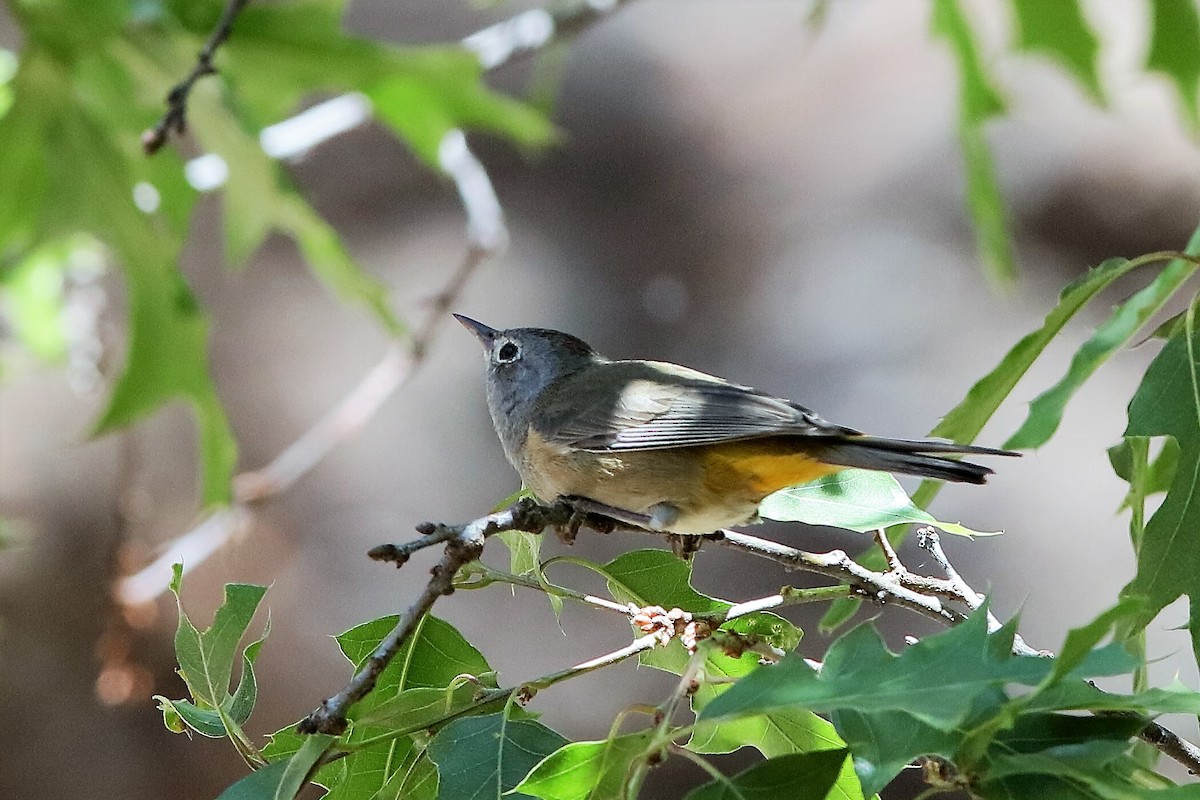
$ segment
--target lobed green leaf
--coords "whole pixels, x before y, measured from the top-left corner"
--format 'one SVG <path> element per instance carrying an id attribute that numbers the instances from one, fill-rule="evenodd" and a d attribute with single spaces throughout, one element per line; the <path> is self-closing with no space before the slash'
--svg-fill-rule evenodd
<path id="1" fill-rule="evenodd" d="M 212 625 L 203 632 L 196 628 L 183 609 L 181 595 L 182 565 L 176 563 L 171 588 L 176 598 L 179 618 L 175 639 L 175 648 L 180 672 L 195 700 L 211 708 L 221 707 L 230 698 L 229 687 L 236 647 L 247 630 L 267 587 L 245 584 L 226 584 L 224 591 L 224 601 L 216 611 Z M 261 639 L 245 649 L 243 665 L 252 664 L 261 644 Z M 239 709 L 250 699 L 251 690 L 239 688 Z"/>
<path id="2" fill-rule="evenodd" d="M 483 657 L 452 625 L 427 614 L 404 646 L 380 676 L 373 692 L 349 710 L 350 728 L 341 741 L 348 746 L 360 745 L 347 756 L 321 768 L 314 781 L 329 789 L 328 800 L 349 800 L 360 797 L 406 797 L 400 790 L 412 792 L 415 799 L 430 796 L 437 791 L 437 775 L 415 738 L 447 717 L 470 708 L 481 690 L 495 686 L 494 674 Z M 336 638 L 348 661 L 358 669 L 399 621 L 397 616 L 387 616 L 353 627 Z M 270 760 L 288 757 L 302 745 L 305 739 L 290 726 L 274 733 L 263 753 Z M 495 706 L 477 708 L 479 714 Z M 362 747 L 367 740 L 377 743 Z"/>
<path id="3" fill-rule="evenodd" d="M 572 742 L 555 751 L 540 762 L 515 788 L 515 792 L 545 800 L 620 800 L 624 795 L 625 784 L 634 762 L 646 758 L 656 733 L 650 729 L 598 741 Z"/>
<path id="4" fill-rule="evenodd" d="M 1008 684 L 1037 685 L 1051 675 L 1055 665 L 1051 659 L 1011 654 L 1012 629 L 1008 628 L 988 634 L 986 606 L 957 627 L 923 639 L 898 655 L 889 652 L 871 625 L 858 626 L 832 644 L 819 674 L 799 657 L 791 654 L 774 666 L 753 672 L 712 702 L 700 715 L 701 721 L 798 706 L 819 713 L 849 709 L 865 713 L 902 711 L 926 724 L 945 731 L 954 730 L 976 711 L 974 704 L 980 695 Z M 1121 674 L 1133 667 L 1130 658 L 1118 645 L 1089 653 L 1071 673 L 1072 677 Z"/>
<path id="5" fill-rule="evenodd" d="M 685 800 L 776 800 L 783 797 L 799 800 L 832 800 L 839 797 L 839 784 L 844 774 L 843 766 L 847 761 L 847 752 L 843 750 L 825 750 L 811 753 L 786 755 L 765 760 L 730 778 L 714 780 L 688 793 Z"/>
<path id="6" fill-rule="evenodd" d="M 515 788 L 538 763 L 567 744 L 567 740 L 540 723 L 530 720 L 510 719 L 506 712 L 459 719 L 442 728 L 429 744 L 428 753 L 438 770 L 440 797 L 498 800 Z M 529 796 L 514 792 L 508 797 L 519 798 Z"/>
<path id="7" fill-rule="evenodd" d="M 832 526 L 862 532 L 911 523 L 934 526 L 946 532 L 970 537 L 993 535 L 998 532 L 979 532 L 957 523 L 943 523 L 915 505 L 894 477 L 888 473 L 857 469 L 846 469 L 803 485 L 782 490 L 765 498 L 760 505 L 759 514 L 764 518 L 781 521 L 797 521 L 809 524 Z"/>
<path id="8" fill-rule="evenodd" d="M 667 550 L 642 549 L 625 553 L 601 568 L 607 579 L 609 591 L 618 602 L 633 603 L 641 607 L 655 605 L 668 609 L 677 607 L 694 614 L 713 614 L 726 612 L 733 604 L 698 592 L 690 585 L 691 566 Z"/>
<path id="9" fill-rule="evenodd" d="M 1172 436 L 1179 445 L 1179 460 L 1172 484 L 1162 504 L 1146 524 L 1138 555 L 1137 574 L 1124 590 L 1125 595 L 1143 597 L 1146 605 L 1132 627 L 1133 633 L 1145 627 L 1164 607 L 1186 593 L 1195 604 L 1200 598 L 1200 505 L 1196 491 L 1200 486 L 1200 363 L 1197 357 L 1199 337 L 1190 314 L 1184 334 L 1170 340 L 1148 368 L 1129 406 L 1126 436 Z M 1200 655 L 1200 617 L 1193 614 L 1188 626 L 1196 653 Z"/>
<path id="10" fill-rule="evenodd" d="M 1180 451 L 1177 440 L 1167 438 L 1161 439 L 1161 448 L 1156 456 L 1139 470 L 1135 468 L 1133 450 L 1135 446 L 1149 452 L 1150 437 L 1123 437 L 1121 442 L 1108 449 L 1109 462 L 1118 476 L 1130 484 L 1129 494 L 1122 503 L 1122 508 L 1142 503 L 1152 495 L 1164 493 L 1171 487 L 1179 461 Z"/>
<path id="11" fill-rule="evenodd" d="M 302 788 L 307 777 L 334 737 L 319 734 L 307 736 L 302 747 L 292 756 L 266 765 L 232 785 L 219 796 L 217 800 L 291 800 Z"/>

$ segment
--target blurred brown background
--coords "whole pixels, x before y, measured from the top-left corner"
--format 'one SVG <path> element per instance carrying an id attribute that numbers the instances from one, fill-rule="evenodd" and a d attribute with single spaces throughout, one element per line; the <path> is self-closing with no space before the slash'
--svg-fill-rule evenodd
<path id="1" fill-rule="evenodd" d="M 1107 257 L 1181 247 L 1200 215 L 1200 154 L 1184 133 L 1168 82 L 1140 74 L 1146 23 L 1140 2 L 1098 0 L 1086 6 L 1103 39 L 1111 110 L 1094 108 L 1066 74 L 1039 58 L 1007 56 L 997 63 L 1013 112 L 989 129 L 1015 230 L 1023 278 L 1013 294 L 996 294 L 984 283 L 962 204 L 963 178 L 955 128 L 956 78 L 947 47 L 930 39 L 924 0 L 848 0 L 833 4 L 822 28 L 808 26 L 809 3 L 639 0 L 586 32 L 566 54 L 555 118 L 565 136 L 561 148 L 531 156 L 475 139 L 509 217 L 512 247 L 475 277 L 457 309 L 496 326 L 540 325 L 572 331 L 611 356 L 671 359 L 800 400 L 839 422 L 887 435 L 920 436 L 1022 335 L 1036 326 L 1065 282 Z M 212 798 L 244 771 L 228 744 L 175 737 L 163 730 L 149 694 L 182 695 L 172 656 L 173 606 L 164 598 L 151 625 L 115 642 L 106 597 L 123 537 L 145 556 L 196 521 L 193 426 L 185 409 L 175 407 L 122 436 L 86 439 L 104 396 L 72 389 L 60 372 L 31 369 L 6 376 L 0 391 L 0 510 L 24 523 L 25 543 L 0 555 L 0 797 Z M 396 573 L 363 557 L 371 545 L 410 538 L 416 521 L 473 519 L 518 487 L 486 418 L 477 345 L 457 328 L 444 330 L 418 379 L 302 481 L 262 510 L 250 535 L 189 575 L 184 598 L 197 621 L 207 623 L 225 581 L 268 582 L 272 633 L 259 662 L 260 702 L 250 732 L 267 733 L 304 715 L 348 675 L 330 636 L 364 620 L 402 609 L 423 584 L 431 553 Z M 933 509 L 941 518 L 1008 532 L 1002 538 L 948 543 L 952 559 L 1004 614 L 1023 613 L 1022 632 L 1034 646 L 1056 647 L 1064 631 L 1107 606 L 1133 571 L 1125 519 L 1114 512 L 1123 491 L 1103 453 L 1124 428 L 1124 407 L 1154 347 L 1119 354 L 1071 404 L 1063 428 L 1048 447 L 1001 469 L 986 488 L 950 487 Z M 249 469 L 267 462 L 348 391 L 381 355 L 386 340 L 365 315 L 337 303 L 311 278 L 290 242 L 273 240 L 243 274 L 223 269 L 218 197 L 204 200 L 186 262 L 187 275 L 213 319 L 213 367 Z M 451 185 L 427 172 L 390 136 L 368 125 L 315 150 L 293 171 L 360 260 L 395 288 L 398 306 L 415 318 L 461 257 L 463 219 Z M 625 625 L 591 609 L 567 608 L 560 630 L 543 597 L 496 588 L 446 598 L 436 609 L 482 649 L 505 683 L 517 682 L 613 649 L 629 639 Z M 535 702 L 548 724 L 572 738 L 600 738 L 619 708 L 662 700 L 673 679 L 629 663 L 543 693 Z M 349 28 L 404 42 L 453 40 L 511 12 L 447 4 L 356 0 L 347 18 Z M 695 564 L 700 589 L 747 600 L 804 578 L 724 552 L 703 552 Z M 1025 402 L 1056 379 L 1089 326 L 1080 323 L 1032 373 L 981 440 L 996 445 L 1019 425 Z M 1185 640 L 1167 630 L 1187 613 L 1173 606 L 1152 631 L 1156 678 L 1196 682 Z M 97 699 L 97 673 L 115 655 L 146 670 L 131 702 L 110 706 Z M 855 534 L 776 526 L 757 530 L 812 549 L 866 547 Z M 675 797 L 702 778 L 692 766 L 673 763 L 655 774 L 646 797 Z M 647 541 L 582 535 L 577 554 L 600 561 Z M 923 620 L 900 610 L 875 610 L 895 637 L 929 630 Z M 972 3 L 998 41 L 1007 35 L 1006 3 Z M 500 70 L 495 83 L 514 88 L 550 65 L 536 60 Z M 802 649 L 818 655 L 826 643 L 813 627 Z M 113 281 L 108 315 L 119 323 L 119 285 Z M 591 587 L 588 577 L 563 570 L 556 580 Z M 496 541 L 487 556 L 503 564 L 507 556 Z"/>

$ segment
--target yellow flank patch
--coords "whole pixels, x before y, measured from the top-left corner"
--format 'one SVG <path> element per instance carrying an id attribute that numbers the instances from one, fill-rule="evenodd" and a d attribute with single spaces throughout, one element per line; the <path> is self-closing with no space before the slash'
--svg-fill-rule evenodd
<path id="1" fill-rule="evenodd" d="M 713 489 L 729 491 L 746 491 L 763 497 L 781 489 L 802 484 L 841 470 L 842 467 L 825 464 L 807 455 L 782 447 L 772 439 L 763 439 L 724 444 L 712 447 L 706 460 L 705 481 Z"/>

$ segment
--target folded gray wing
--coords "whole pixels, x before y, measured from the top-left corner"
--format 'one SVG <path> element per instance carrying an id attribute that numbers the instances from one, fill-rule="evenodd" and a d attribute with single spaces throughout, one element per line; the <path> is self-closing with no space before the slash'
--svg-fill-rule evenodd
<path id="1" fill-rule="evenodd" d="M 690 371 L 685 373 L 613 375 L 621 380 L 595 382 L 601 387 L 577 386 L 567 394 L 575 403 L 551 402 L 542 416 L 538 432 L 551 441 L 589 451 L 629 451 L 700 445 L 774 435 L 841 435 L 855 432 L 826 422 L 801 406 L 739 386 Z M 589 402 L 577 402 L 587 396 Z"/>

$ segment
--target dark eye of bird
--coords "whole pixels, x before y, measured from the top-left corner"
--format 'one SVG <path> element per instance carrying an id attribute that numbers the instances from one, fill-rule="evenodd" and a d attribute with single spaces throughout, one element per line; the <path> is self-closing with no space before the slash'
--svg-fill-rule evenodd
<path id="1" fill-rule="evenodd" d="M 519 353 L 519 348 L 513 342 L 506 342 L 500 349 L 497 355 L 498 361 L 502 363 L 509 363 L 516 360 Z"/>

